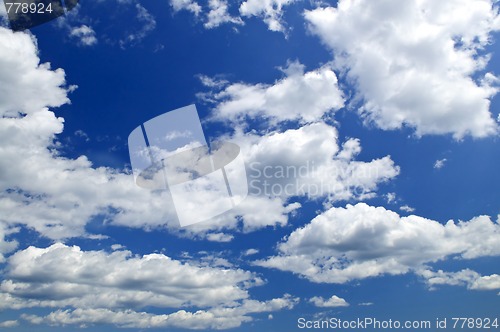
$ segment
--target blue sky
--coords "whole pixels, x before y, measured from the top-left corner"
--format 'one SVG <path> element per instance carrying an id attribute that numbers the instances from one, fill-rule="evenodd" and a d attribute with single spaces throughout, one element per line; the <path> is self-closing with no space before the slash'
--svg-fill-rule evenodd
<path id="1" fill-rule="evenodd" d="M 240 330 L 299 331 L 298 320 L 323 321 L 332 318 L 347 320 L 368 317 L 403 321 L 447 319 L 449 330 L 452 317 L 498 318 L 500 296 L 499 153 L 498 48 L 496 41 L 500 27 L 498 9 L 491 0 L 401 1 L 344 0 L 321 3 L 297 0 L 195 1 L 94 0 L 83 2 L 64 17 L 24 32 L 11 33 L 5 20 L 0 35 L 0 327 L 15 331 L 90 330 Z M 205 222 L 180 229 L 166 192 L 153 192 L 135 185 L 126 138 L 136 127 L 160 114 L 195 103 L 208 141 L 223 139 L 239 144 L 249 181 L 256 180 L 246 199 L 234 209 Z M 282 167 L 296 169 L 313 164 L 305 176 L 262 177 L 264 167 L 274 173 Z M 291 192 L 263 192 L 266 179 L 277 188 L 291 188 Z"/>

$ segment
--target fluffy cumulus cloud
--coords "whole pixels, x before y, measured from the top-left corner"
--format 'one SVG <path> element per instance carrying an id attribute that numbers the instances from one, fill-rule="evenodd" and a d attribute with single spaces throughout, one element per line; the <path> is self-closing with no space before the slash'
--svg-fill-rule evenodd
<path id="1" fill-rule="evenodd" d="M 369 161 L 359 161 L 355 159 L 361 150 L 360 140 L 350 139 L 340 145 L 337 129 L 324 123 L 312 123 L 296 129 L 290 129 L 283 132 L 272 133 L 262 136 L 248 134 L 234 140 L 241 146 L 247 163 L 250 192 L 260 195 L 275 197 L 280 197 L 286 200 L 291 197 L 302 196 L 315 199 L 325 197 L 332 201 L 366 198 L 372 196 L 379 183 L 392 179 L 399 173 L 399 169 L 394 163 L 389 156 Z"/>
<path id="2" fill-rule="evenodd" d="M 262 116 L 274 122 L 290 120 L 298 120 L 308 122 L 318 120 L 326 113 L 340 109 L 344 104 L 344 99 L 338 87 L 337 77 L 329 65 L 305 73 L 305 66 L 297 62 L 290 62 L 283 70 L 285 77 L 271 84 L 227 83 L 223 89 L 204 95 L 205 99 L 217 103 L 215 110 L 215 118 L 233 121 L 243 120 L 247 117 L 253 118 Z M 213 81 L 207 81 L 203 80 L 213 86 Z"/>
<path id="3" fill-rule="evenodd" d="M 65 85 L 65 72 L 61 69 L 51 70 L 49 63 L 41 64 L 37 55 L 38 52 L 36 42 L 33 37 L 28 34 L 16 34 L 7 29 L 0 27 L 0 94 L 2 97 L 0 100 L 0 114 L 3 116 L 15 116 L 20 112 L 27 114 L 37 112 L 46 107 L 56 107 L 69 102 L 66 90 L 60 86 Z M 4 129 L 1 133 L 5 136 L 9 135 Z M 6 137 L 2 137 L 2 142 L 5 142 Z"/>
<path id="4" fill-rule="evenodd" d="M 268 25 L 269 30 L 273 31 L 277 31 L 284 32 L 285 28 L 282 18 L 283 12 L 284 7 L 293 3 L 296 0 L 246 0 L 241 4 L 239 9 L 242 16 L 248 17 L 255 16 L 263 18 L 264 22 Z"/>
<path id="5" fill-rule="evenodd" d="M 160 254 L 153 254 L 142 256 L 134 256 L 128 251 L 117 250 L 111 253 L 100 251 L 84 251 L 77 247 L 71 247 L 58 243 L 46 248 L 30 247 L 14 254 L 8 259 L 4 281 L 0 284 L 1 309 L 18 309 L 38 307 L 59 308 L 73 308 L 65 310 L 57 310 L 45 317 L 23 316 L 26 320 L 36 324 L 43 323 L 54 325 L 106 323 L 127 327 L 163 327 L 170 326 L 190 328 L 226 328 L 238 326 L 243 322 L 253 320 L 248 314 L 253 313 L 279 310 L 293 307 L 298 300 L 288 295 L 263 302 L 249 299 L 248 288 L 264 283 L 252 273 L 234 268 L 224 268 L 201 266 L 187 262 L 183 263 Z M 163 315 L 150 314 L 139 310 L 146 307 L 171 308 L 179 311 Z M 199 310 L 191 312 L 179 308 L 198 308 Z"/>
<path id="6" fill-rule="evenodd" d="M 312 303 L 317 307 L 327 308 L 340 307 L 345 307 L 349 306 L 349 304 L 346 300 L 335 295 L 334 295 L 328 299 L 324 299 L 323 297 L 314 296 L 308 301 Z"/>
<path id="7" fill-rule="evenodd" d="M 314 282 L 323 283 L 344 283 L 357 279 L 361 279 L 389 274 L 396 275 L 424 269 L 427 264 L 452 258 L 467 259 L 500 255 L 500 225 L 486 216 L 477 217 L 467 222 L 461 221 L 457 223 L 450 221 L 444 225 L 435 221 L 416 216 L 401 217 L 397 214 L 382 207 L 372 207 L 362 202 L 355 205 L 349 205 L 345 208 L 332 208 L 313 219 L 309 224 L 292 232 L 283 242 L 278 245 L 279 254 L 255 263 L 259 265 L 293 272 Z"/>
<path id="8" fill-rule="evenodd" d="M 489 110 L 490 100 L 497 92 L 497 79 L 493 74 L 484 72 L 490 56 L 484 53 L 484 48 L 490 43 L 491 33 L 498 30 L 500 19 L 492 0 L 448 0 L 444 1 L 422 0 L 398 1 L 340 0 L 337 7 L 326 7 L 304 12 L 312 32 L 319 36 L 324 44 L 334 52 L 334 67 L 349 79 L 356 91 L 357 101 L 361 102 L 360 113 L 369 122 L 374 123 L 382 129 L 395 129 L 404 126 L 415 128 L 417 135 L 430 134 L 452 134 L 457 140 L 467 135 L 483 137 L 498 133 L 498 126 Z"/>
<path id="9" fill-rule="evenodd" d="M 358 153 L 362 150 L 358 139 L 350 139 L 340 145 L 337 129 L 324 123 L 312 123 L 296 129 L 289 129 L 282 132 L 274 132 L 263 135 L 239 132 L 231 136 L 231 140 L 239 145 L 246 164 L 246 173 L 248 180 L 249 195 L 242 203 L 231 210 L 209 221 L 193 225 L 183 231 L 194 236 L 208 232 L 241 229 L 244 233 L 270 226 L 286 226 L 290 218 L 301 206 L 297 199 L 302 198 L 317 200 L 326 204 L 346 200 L 361 200 L 375 196 L 378 185 L 396 177 L 399 173 L 399 168 L 389 156 L 367 161 L 356 160 Z M 217 236 L 208 236 L 214 240 L 227 238 L 218 233 Z"/>

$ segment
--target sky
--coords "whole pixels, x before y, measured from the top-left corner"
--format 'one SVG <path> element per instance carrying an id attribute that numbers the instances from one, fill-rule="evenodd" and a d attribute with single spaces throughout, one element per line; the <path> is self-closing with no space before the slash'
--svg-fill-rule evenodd
<path id="1" fill-rule="evenodd" d="M 0 329 L 18 331 L 155 331 L 165 330 L 306 331 L 305 323 L 372 318 L 381 321 L 422 322 L 448 319 L 446 330 L 453 330 L 453 318 L 479 318 L 481 323 L 500 321 L 500 236 L 499 175 L 500 153 L 499 47 L 500 14 L 495 0 L 352 0 L 326 1 L 280 0 L 86 0 L 60 18 L 18 33 L 10 30 L 4 6 L 0 6 L 0 290 Z M 135 184 L 129 149 L 129 134 L 158 115 L 195 104 L 207 142 L 228 141 L 239 146 L 249 193 L 238 205 L 208 220 L 181 228 L 170 190 L 151 190 Z M 201 205 L 217 208 L 218 201 L 209 199 L 191 212 L 201 214 Z M 351 330 L 380 331 L 374 325 Z"/>

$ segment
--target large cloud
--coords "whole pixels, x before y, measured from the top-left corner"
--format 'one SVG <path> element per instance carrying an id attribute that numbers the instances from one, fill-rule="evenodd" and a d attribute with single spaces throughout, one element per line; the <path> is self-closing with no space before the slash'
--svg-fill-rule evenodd
<path id="1" fill-rule="evenodd" d="M 340 146 L 337 129 L 322 122 L 305 125 L 297 129 L 291 129 L 281 132 L 268 134 L 263 137 L 250 134 L 235 139 L 242 148 L 249 168 L 248 172 L 250 191 L 259 195 L 281 197 L 285 199 L 295 196 L 304 196 L 310 198 L 320 198 L 327 197 L 331 201 L 355 199 L 361 199 L 373 195 L 378 184 L 398 176 L 399 170 L 389 156 L 369 161 L 359 161 L 355 159 L 361 150 L 360 140 L 354 139 L 349 139 Z"/>
<path id="2" fill-rule="evenodd" d="M 480 73 L 486 66 L 489 57 L 483 51 L 490 41 L 490 34 L 500 28 L 497 9 L 490 0 L 447 0 L 443 1 L 423 0 L 398 1 L 340 0 L 337 7 L 320 8 L 304 13 L 311 30 L 333 51 L 335 68 L 345 74 L 354 86 L 358 98 L 362 103 L 360 113 L 368 120 L 385 129 L 395 129 L 405 125 L 416 128 L 416 135 L 431 134 L 452 134 L 457 140 L 467 135 L 482 137 L 497 133 L 498 127 L 489 110 L 490 98 L 497 93 L 496 84 L 497 79 L 491 74 Z"/>
<path id="3" fill-rule="evenodd" d="M 262 302 L 253 300 L 244 300 L 240 306 L 221 308 L 215 308 L 211 310 L 199 310 L 195 312 L 189 312 L 182 310 L 169 314 L 154 314 L 129 310 L 114 311 L 107 309 L 91 309 L 57 310 L 43 317 L 34 315 L 25 314 L 21 315 L 23 319 L 33 324 L 47 324 L 53 326 L 59 326 L 76 325 L 82 327 L 97 324 L 112 324 L 119 327 L 126 328 L 163 328 L 174 327 L 200 330 L 215 329 L 226 329 L 238 327 L 244 322 L 249 322 L 253 320 L 248 314 L 277 311 L 283 309 L 291 309 L 298 303 L 298 299 L 285 294 L 284 297 Z"/>
<path id="4" fill-rule="evenodd" d="M 358 153 L 362 150 L 358 139 L 349 139 L 340 146 L 337 129 L 324 123 L 312 123 L 296 129 L 289 129 L 282 132 L 269 133 L 262 136 L 256 134 L 239 132 L 230 138 L 241 147 L 241 152 L 246 162 L 249 191 L 249 195 L 242 203 L 232 210 L 210 221 L 191 226 L 186 232 L 195 232 L 202 235 L 203 230 L 229 230 L 241 227 L 244 233 L 269 226 L 286 225 L 289 218 L 288 214 L 295 212 L 301 205 L 297 200 L 306 198 L 329 204 L 333 202 L 345 200 L 360 200 L 375 196 L 378 185 L 396 177 L 399 173 L 399 168 L 389 156 L 367 161 L 356 160 Z"/>
<path id="5" fill-rule="evenodd" d="M 373 207 L 359 202 L 356 206 L 349 205 L 345 208 L 332 208 L 312 220 L 309 224 L 292 232 L 283 242 L 278 245 L 279 255 L 257 262 L 258 265 L 294 272 L 314 282 L 323 283 L 345 283 L 353 280 L 379 276 L 387 274 L 395 275 L 425 269 L 426 264 L 444 260 L 452 257 L 466 259 L 500 255 L 500 225 L 486 216 L 477 217 L 467 222 L 449 222 L 443 225 L 435 221 L 416 216 L 401 217 L 397 214 L 382 207 Z"/>
<path id="6" fill-rule="evenodd" d="M 74 308 L 74 311 L 57 311 L 49 316 L 52 324 L 75 324 L 75 315 L 79 315 L 78 324 L 102 322 L 99 313 L 110 312 L 109 316 L 105 322 L 125 326 L 130 325 L 144 327 L 146 320 L 148 326 L 179 326 L 193 328 L 224 328 L 236 326 L 251 319 L 247 314 L 252 312 L 273 311 L 291 307 L 297 300 L 289 296 L 264 302 L 249 299 L 248 288 L 264 283 L 252 273 L 234 268 L 201 266 L 188 262 L 183 263 L 161 254 L 153 254 L 142 256 L 134 256 L 128 251 L 117 251 L 110 253 L 99 251 L 84 251 L 75 246 L 71 247 L 59 243 L 46 248 L 30 247 L 11 256 L 8 260 L 6 268 L 5 279 L 0 286 L 0 309 L 19 309 L 37 307 Z M 150 314 L 131 311 L 148 307 L 165 308 L 210 308 L 192 313 L 183 310 L 149 319 Z M 117 315 L 126 316 L 131 318 L 120 323 L 112 318 Z M 86 313 L 85 317 L 81 317 L 81 313 Z"/>

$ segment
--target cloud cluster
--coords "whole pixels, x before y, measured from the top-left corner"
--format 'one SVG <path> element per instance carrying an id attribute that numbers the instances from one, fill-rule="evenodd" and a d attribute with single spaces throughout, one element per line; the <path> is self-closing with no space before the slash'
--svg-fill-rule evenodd
<path id="1" fill-rule="evenodd" d="M 486 216 L 480 216 L 466 222 L 462 221 L 457 223 L 450 221 L 443 225 L 435 221 L 416 216 L 401 217 L 397 214 L 382 207 L 372 207 L 362 202 L 355 205 L 349 205 L 345 208 L 332 208 L 313 219 L 309 224 L 292 232 L 278 247 L 279 254 L 265 260 L 257 261 L 257 265 L 290 271 L 317 283 L 345 283 L 353 280 L 386 275 L 396 275 L 424 269 L 427 264 L 452 258 L 469 259 L 500 255 L 500 225 Z"/>
<path id="2" fill-rule="evenodd" d="M 118 170 L 102 167 L 96 169 L 84 155 L 76 159 L 64 158 L 58 154 L 56 137 L 63 129 L 63 120 L 47 109 L 68 102 L 64 71 L 60 69 L 53 71 L 48 64 L 39 64 L 35 41 L 24 33 L 15 34 L 3 28 L 0 32 L 5 38 L 0 39 L 0 53 L 5 54 L 0 63 L 0 85 L 16 91 L 7 91 L 0 107 L 1 114 L 7 117 L 0 119 L 0 131 L 3 144 L 0 150 L 0 206 L 3 212 L 0 220 L 8 225 L 25 225 L 52 239 L 94 235 L 85 233 L 87 223 L 98 218 L 115 225 L 146 228 L 163 227 L 179 231 L 172 199 L 168 192 L 151 192 L 135 185 L 130 175 Z M 312 162 L 316 164 L 303 178 L 271 179 L 287 185 L 291 192 L 276 195 L 264 192 L 248 197 L 238 208 L 209 222 L 180 232 L 193 237 L 201 236 L 213 241 L 229 241 L 233 236 L 216 231 L 223 229 L 240 229 L 251 231 L 264 227 L 287 224 L 289 214 L 298 208 L 300 204 L 286 202 L 290 196 L 322 197 L 336 192 L 335 199 L 348 199 L 361 196 L 354 191 L 360 188 L 360 194 L 372 193 L 378 184 L 397 175 L 398 170 L 389 157 L 363 162 L 353 160 L 360 149 L 358 140 L 345 141 L 342 151 L 338 145 L 336 128 L 316 122 L 299 129 L 263 135 L 237 134 L 231 138 L 241 146 L 244 159 L 257 170 L 265 165 L 273 165 L 298 169 Z M 310 85 L 335 89 L 335 75 L 327 68 L 302 75 L 295 73 L 278 85 L 281 92 L 294 93 Z M 333 99 L 333 103 L 312 105 L 314 119 L 342 100 Z M 300 191 L 309 179 L 315 186 Z M 285 117 L 284 109 L 274 111 L 278 117 Z M 38 88 L 44 89 L 42 93 L 33 93 Z M 292 116 L 300 116 L 299 109 Z M 309 99 L 314 100 L 312 91 Z"/>
<path id="3" fill-rule="evenodd" d="M 326 7 L 304 12 L 310 28 L 333 53 L 335 69 L 341 72 L 352 84 L 356 93 L 357 101 L 361 101 L 360 114 L 369 122 L 374 123 L 382 129 L 395 129 L 404 126 L 414 127 L 417 135 L 432 134 L 452 134 L 457 140 L 469 134 L 474 137 L 484 137 L 498 133 L 498 126 L 489 110 L 490 100 L 497 92 L 497 78 L 491 73 L 483 73 L 490 56 L 483 51 L 490 41 L 490 34 L 498 30 L 500 19 L 492 0 L 401 1 L 395 0 L 380 2 L 365 0 L 339 0 L 337 7 Z"/>
<path id="4" fill-rule="evenodd" d="M 204 13 L 204 24 L 205 28 L 210 29 L 214 28 L 226 23 L 240 25 L 244 24 L 243 18 L 258 17 L 264 21 L 270 31 L 274 31 L 286 33 L 286 29 L 285 24 L 282 19 L 283 12 L 285 7 L 295 2 L 295 0 L 248 0 L 244 1 L 236 8 L 235 3 L 224 0 L 208 0 L 208 8 L 204 11 L 204 7 L 194 0 L 170 0 L 170 4 L 174 12 L 185 10 L 190 12 L 197 17 Z M 235 11 L 238 11 L 239 16 L 234 16 L 229 13 L 231 4 Z"/>
<path id="5" fill-rule="evenodd" d="M 0 56 L 0 84 L 5 96 L 0 103 L 0 138 L 2 142 L 0 149 L 0 208 L 3 212 L 0 216 L 0 221 L 6 225 L 24 225 L 49 238 L 56 239 L 93 235 L 86 233 L 86 224 L 98 218 L 103 219 L 108 223 L 129 227 L 142 227 L 146 228 L 165 227 L 174 230 L 178 229 L 174 206 L 168 192 L 152 192 L 136 186 L 132 176 L 120 170 L 103 167 L 97 168 L 84 156 L 75 159 L 65 158 L 58 154 L 56 137 L 63 129 L 63 120 L 46 108 L 53 107 L 69 102 L 63 69 L 51 70 L 49 64 L 40 64 L 37 54 L 36 42 L 29 35 L 0 28 Z M 263 197 L 248 199 L 239 214 L 245 222 L 245 229 L 252 230 L 269 225 L 286 224 L 288 214 L 292 209 L 276 198 Z M 221 227 L 235 228 L 241 219 L 232 214 Z M 207 238 L 215 241 L 228 240 L 227 236 L 214 234 Z M 189 234 L 200 232 L 205 235 L 210 226 L 199 230 L 194 228 L 189 230 Z M 260 206 L 261 215 L 254 214 L 255 206 Z"/>
<path id="6" fill-rule="evenodd" d="M 292 307 L 298 300 L 288 295 L 264 302 L 249 299 L 248 288 L 260 285 L 264 282 L 252 273 L 234 268 L 201 266 L 187 262 L 183 263 L 161 254 L 135 256 L 129 251 L 118 250 L 111 253 L 100 251 L 84 251 L 75 246 L 71 247 L 58 243 L 46 248 L 29 247 L 10 256 L 7 262 L 5 277 L 0 286 L 0 309 L 18 309 L 38 307 L 59 308 L 74 308 L 66 310 L 57 310 L 44 318 L 24 317 L 33 323 L 45 323 L 59 325 L 73 324 L 108 323 L 131 327 L 150 327 L 171 326 L 191 328 L 226 328 L 238 326 L 243 322 L 253 320 L 248 314 L 257 312 L 274 311 Z M 166 315 L 155 315 L 136 311 L 147 307 L 164 308 L 173 308 L 179 311 Z M 178 308 L 201 308 L 195 312 L 189 312 Z"/>
<path id="7" fill-rule="evenodd" d="M 291 309 L 297 304 L 299 300 L 286 294 L 284 297 L 262 302 L 253 300 L 244 300 L 240 306 L 221 308 L 216 308 L 209 310 L 199 310 L 195 312 L 189 312 L 182 310 L 169 314 L 154 314 L 129 310 L 125 310 L 115 311 L 107 309 L 90 309 L 58 310 L 51 313 L 46 316 L 41 316 L 22 314 L 23 319 L 33 324 L 47 324 L 53 326 L 57 326 L 76 325 L 82 327 L 97 324 L 110 324 L 124 328 L 165 328 L 172 327 L 201 330 L 212 329 L 227 329 L 239 327 L 243 322 L 249 322 L 253 320 L 248 314 L 255 314 L 276 311 L 284 309 Z"/>

